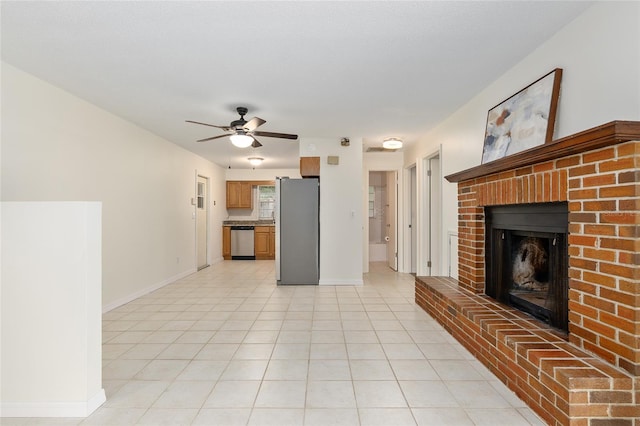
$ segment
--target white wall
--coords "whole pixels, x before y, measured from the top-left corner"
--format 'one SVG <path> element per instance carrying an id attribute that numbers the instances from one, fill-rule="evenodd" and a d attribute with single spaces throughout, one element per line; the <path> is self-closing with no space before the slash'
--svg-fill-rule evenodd
<path id="1" fill-rule="evenodd" d="M 276 177 L 282 177 L 299 178 L 301 177 L 299 168 L 291 169 L 262 169 L 258 167 L 254 169 L 225 169 L 225 180 L 275 180 Z"/>
<path id="2" fill-rule="evenodd" d="M 0 410 L 5 417 L 86 417 L 105 401 L 105 394 L 102 388 L 101 303 L 101 204 L 96 202 L 2 202 L 1 219 L 2 270 L 1 342 L 2 364 Z"/>
<path id="3" fill-rule="evenodd" d="M 362 150 L 362 138 L 350 137 L 350 146 L 344 148 L 340 144 L 340 139 L 303 138 L 300 142 L 300 156 L 320 156 L 320 285 L 362 285 L 363 227 L 363 194 L 364 190 L 362 176 L 363 163 Z M 327 156 L 339 156 L 339 165 L 327 165 Z"/>
<path id="4" fill-rule="evenodd" d="M 196 267 L 194 207 L 190 199 L 195 196 L 196 172 L 210 178 L 210 199 L 216 201 L 216 206 L 210 205 L 210 262 L 221 259 L 221 222 L 226 215 L 224 169 L 116 116 L 62 90 L 19 70 L 2 62 L 2 147 L 1 194 L 4 201 L 101 201 L 103 205 L 103 308 L 109 309 L 194 271 Z"/>
<path id="5" fill-rule="evenodd" d="M 424 157 L 437 150 L 442 144 L 441 161 L 443 176 L 479 165 L 481 159 L 487 111 L 494 106 L 553 69 L 563 67 L 563 78 L 556 124 L 555 138 L 564 137 L 615 120 L 638 120 L 640 116 L 640 2 L 603 2 L 594 5 L 556 34 L 440 124 L 406 152 L 403 163 L 407 166 L 415 162 L 418 166 L 418 181 L 422 179 L 420 165 Z M 457 186 L 443 179 L 443 236 L 449 231 L 457 231 Z M 442 238 L 441 253 L 447 253 L 447 238 Z M 442 270 L 433 273 L 447 276 L 446 266 L 443 261 Z"/>

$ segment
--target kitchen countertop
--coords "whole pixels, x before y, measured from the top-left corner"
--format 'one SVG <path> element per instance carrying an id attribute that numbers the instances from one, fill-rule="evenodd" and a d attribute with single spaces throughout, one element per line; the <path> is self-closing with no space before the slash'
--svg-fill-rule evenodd
<path id="1" fill-rule="evenodd" d="M 274 226 L 275 224 L 273 220 L 227 220 L 223 221 L 223 226 L 245 225 L 262 226 Z"/>

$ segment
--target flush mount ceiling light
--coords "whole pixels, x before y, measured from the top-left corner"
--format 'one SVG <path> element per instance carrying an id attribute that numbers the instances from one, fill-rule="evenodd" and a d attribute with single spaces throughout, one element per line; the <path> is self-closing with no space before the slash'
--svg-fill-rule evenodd
<path id="1" fill-rule="evenodd" d="M 403 143 L 400 139 L 396 138 L 388 138 L 383 141 L 383 148 L 388 149 L 398 149 L 402 148 L 403 144 Z"/>
<path id="2" fill-rule="evenodd" d="M 260 157 L 249 157 L 248 159 L 251 165 L 255 166 L 259 166 L 262 162 L 264 159 Z"/>
<path id="3" fill-rule="evenodd" d="M 230 136 L 231 141 L 233 145 L 240 148 L 244 148 L 248 147 L 253 143 L 254 139 L 250 136 L 243 133 L 237 133 L 239 134 L 234 134 Z"/>

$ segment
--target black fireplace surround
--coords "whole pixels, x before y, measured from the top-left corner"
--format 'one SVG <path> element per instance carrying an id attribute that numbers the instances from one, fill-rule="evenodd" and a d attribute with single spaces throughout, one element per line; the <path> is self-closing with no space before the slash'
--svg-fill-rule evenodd
<path id="1" fill-rule="evenodd" d="M 485 262 L 486 280 L 485 291 L 487 295 L 524 312 L 556 328 L 566 332 L 568 328 L 568 256 L 567 245 L 568 223 L 568 203 L 543 203 L 485 207 L 486 251 Z"/>

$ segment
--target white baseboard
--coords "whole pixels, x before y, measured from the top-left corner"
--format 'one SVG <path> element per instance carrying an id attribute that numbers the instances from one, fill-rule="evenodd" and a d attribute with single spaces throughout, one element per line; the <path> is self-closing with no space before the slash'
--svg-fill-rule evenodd
<path id="1" fill-rule="evenodd" d="M 157 283 L 126 296 L 108 304 L 103 306 L 102 311 L 103 314 L 108 312 L 116 308 L 132 301 L 138 298 L 154 291 L 178 280 L 197 272 L 198 271 L 194 268 L 168 278 L 158 283 Z"/>
<path id="2" fill-rule="evenodd" d="M 90 415 L 103 404 L 106 402 L 106 394 L 104 389 L 101 389 L 98 393 L 87 402 L 87 411 L 86 418 Z"/>
<path id="3" fill-rule="evenodd" d="M 327 280 L 320 279 L 319 281 L 319 285 L 323 285 L 346 286 L 359 286 L 363 285 L 363 280 L 361 279 L 325 279 Z"/>
<path id="4" fill-rule="evenodd" d="M 100 389 L 98 393 L 88 400 L 83 402 L 4 402 L 0 403 L 0 409 L 1 417 L 80 417 L 84 418 L 90 415 L 106 401 L 106 395 L 104 389 Z"/>

